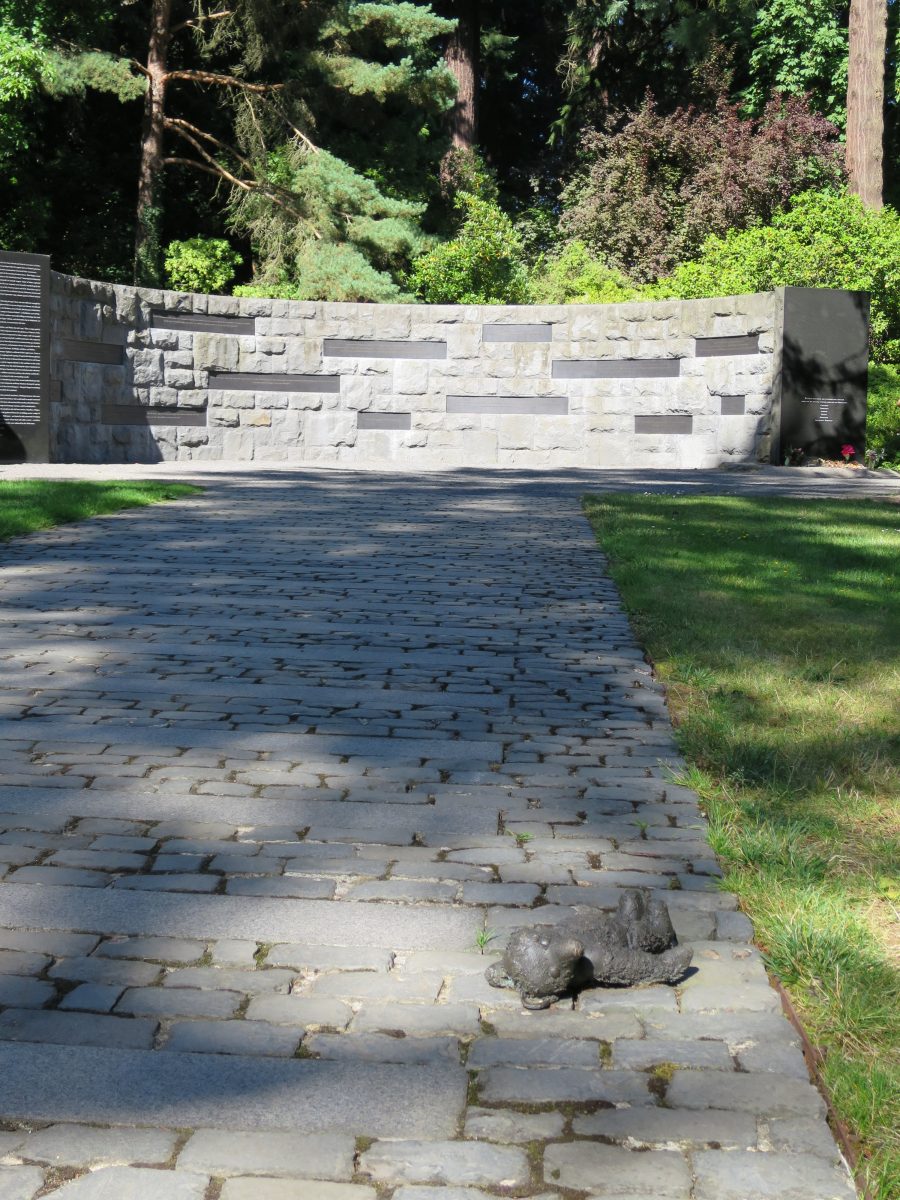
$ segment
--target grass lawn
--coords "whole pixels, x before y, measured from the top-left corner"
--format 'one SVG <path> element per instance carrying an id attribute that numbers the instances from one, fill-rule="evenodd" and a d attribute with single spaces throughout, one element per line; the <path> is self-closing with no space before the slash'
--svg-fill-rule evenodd
<path id="1" fill-rule="evenodd" d="M 202 489 L 193 486 L 165 481 L 150 482 L 25 480 L 21 481 L 0 481 L 0 541 L 65 523 L 72 522 L 130 507 L 142 506 L 199 493 Z"/>
<path id="2" fill-rule="evenodd" d="M 823 1073 L 836 1109 L 858 1138 L 871 1192 L 880 1200 L 900 1197 L 900 587 L 900 505 L 884 502 L 616 495 L 585 498 L 585 507 L 640 638 L 669 691 L 669 702 L 689 768 L 685 782 L 698 790 L 709 818 L 712 842 L 726 873 L 724 885 L 740 897 L 770 967 L 781 977 L 825 1059 Z"/>

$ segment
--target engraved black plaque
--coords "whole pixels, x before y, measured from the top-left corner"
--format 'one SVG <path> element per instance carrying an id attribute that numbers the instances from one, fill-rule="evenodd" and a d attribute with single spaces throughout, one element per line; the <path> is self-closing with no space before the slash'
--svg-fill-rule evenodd
<path id="1" fill-rule="evenodd" d="M 759 334 L 743 335 L 695 338 L 695 357 L 733 356 L 759 354 Z"/>
<path id="2" fill-rule="evenodd" d="M 358 412 L 357 424 L 358 430 L 409 430 L 411 426 L 411 412 L 380 412 L 371 410 Z"/>
<path id="3" fill-rule="evenodd" d="M 194 313 L 168 312 L 164 310 L 152 310 L 151 315 L 151 328 L 187 332 L 202 332 L 236 336 L 253 336 L 255 332 L 255 318 Z"/>
<path id="4" fill-rule="evenodd" d="M 46 256 L 0 252 L 0 461 L 44 462 L 48 460 L 49 335 L 49 260 Z"/>
<path id="5" fill-rule="evenodd" d="M 868 364 L 869 295 L 864 292 L 786 287 L 784 291 L 783 330 L 780 379 L 780 445 L 773 450 L 773 461 L 780 462 L 795 449 L 802 449 L 807 456 L 839 460 L 842 446 L 851 444 L 860 462 L 864 455 Z"/>
<path id="6" fill-rule="evenodd" d="M 584 378 L 613 379 L 663 377 L 678 377 L 680 373 L 680 359 L 597 359 L 593 360 L 553 360 L 551 374 L 553 378 L 567 378 L 571 379 Z"/>
<path id="7" fill-rule="evenodd" d="M 568 414 L 568 401 L 567 397 L 543 396 L 478 396 L 448 395 L 446 399 L 446 410 L 448 414 L 495 414 L 554 415 L 564 416 Z"/>
<path id="8" fill-rule="evenodd" d="M 681 414 L 666 414 L 664 415 L 639 415 L 634 417 L 634 433 L 639 434 L 678 435 L 691 435 L 693 416 Z"/>

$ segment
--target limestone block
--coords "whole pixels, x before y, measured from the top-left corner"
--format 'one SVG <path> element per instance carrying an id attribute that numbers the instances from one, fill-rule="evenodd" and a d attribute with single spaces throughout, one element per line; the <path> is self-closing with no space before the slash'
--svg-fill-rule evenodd
<path id="1" fill-rule="evenodd" d="M 164 376 L 164 381 L 166 386 L 178 389 L 194 388 L 195 384 L 195 377 L 193 371 L 176 368 L 166 368 Z"/>
<path id="2" fill-rule="evenodd" d="M 225 427 L 235 427 L 239 425 L 240 421 L 240 415 L 238 410 L 231 408 L 210 408 L 208 419 L 210 424 Z"/>
<path id="3" fill-rule="evenodd" d="M 289 406 L 289 395 L 286 393 L 268 392 L 260 392 L 255 394 L 256 398 L 256 409 L 263 409 L 274 410 L 287 409 Z"/>
<path id="4" fill-rule="evenodd" d="M 338 412 L 318 412 L 309 414 L 305 428 L 305 437 L 307 445 L 311 447 L 354 445 L 357 437 L 356 418 L 354 413 Z"/>
<path id="5" fill-rule="evenodd" d="M 280 356 L 284 354 L 286 350 L 286 343 L 284 338 L 272 337 L 263 337 L 257 336 L 255 340 L 256 348 L 257 352 L 264 356 Z"/>
<path id="6" fill-rule="evenodd" d="M 535 417 L 504 415 L 497 418 L 497 428 L 498 448 L 502 451 L 525 450 L 531 450 L 534 443 Z"/>
<path id="7" fill-rule="evenodd" d="M 164 376 L 164 355 L 159 349 L 133 349 L 129 354 L 132 381 L 137 386 L 155 386 L 162 383 Z"/>
<path id="8" fill-rule="evenodd" d="M 394 364 L 393 385 L 394 391 L 401 395 L 424 395 L 429 387 L 429 373 L 428 366 L 425 362 L 413 360 L 407 361 L 400 360 Z"/>
<path id="9" fill-rule="evenodd" d="M 148 390 L 148 400 L 151 405 L 155 407 L 168 408 L 175 408 L 180 403 L 180 394 L 171 388 L 151 386 Z"/>
<path id="10" fill-rule="evenodd" d="M 566 451 L 574 453 L 579 451 L 583 440 L 583 436 L 580 422 L 573 422 L 570 418 L 535 417 L 534 422 L 534 449 L 540 451 Z"/>
<path id="11" fill-rule="evenodd" d="M 363 375 L 341 380 L 341 400 L 342 406 L 349 410 L 357 410 L 370 407 L 376 390 L 375 385 L 376 381 Z"/>
<path id="12" fill-rule="evenodd" d="M 457 359 L 469 359 L 480 357 L 483 352 L 481 336 L 481 326 L 470 323 L 458 324 L 455 328 L 442 330 L 441 334 L 447 341 L 448 360 Z"/>
<path id="13" fill-rule="evenodd" d="M 323 408 L 325 398 L 322 394 L 308 393 L 298 393 L 287 393 L 288 404 L 289 408 L 297 410 L 318 410 Z M 339 397 L 330 397 L 327 399 L 337 401 Z"/>
<path id="14" fill-rule="evenodd" d="M 377 305 L 374 310 L 374 320 L 373 325 L 376 337 L 404 339 L 411 337 L 412 319 L 411 305 Z"/>
<path id="15" fill-rule="evenodd" d="M 193 344 L 195 364 L 198 369 L 227 371 L 237 370 L 240 358 L 240 339 L 216 334 L 196 333 L 193 336 Z"/>
<path id="16" fill-rule="evenodd" d="M 253 409 L 241 411 L 240 417 L 242 426 L 263 427 L 267 427 L 271 425 L 272 421 L 271 413 L 266 410 Z"/>
<path id="17" fill-rule="evenodd" d="M 286 348 L 283 361 L 279 365 L 279 369 L 292 374 L 318 373 L 329 374 L 336 373 L 330 361 L 323 367 L 321 340 L 310 338 L 291 338 L 286 341 Z M 347 374 L 347 369 L 342 364 L 340 375 Z"/>

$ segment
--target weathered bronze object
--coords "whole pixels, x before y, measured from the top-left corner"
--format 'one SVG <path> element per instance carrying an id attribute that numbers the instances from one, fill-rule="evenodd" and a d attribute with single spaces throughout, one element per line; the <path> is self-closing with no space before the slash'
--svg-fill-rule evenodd
<path id="1" fill-rule="evenodd" d="M 588 985 L 619 986 L 654 983 L 674 984 L 683 976 L 692 959 L 692 948 L 679 946 L 666 905 L 643 888 L 624 891 L 614 914 L 588 909 L 555 926 L 540 925 L 515 929 L 502 958 L 487 968 L 485 977 L 492 986 L 518 990 L 526 1009 L 544 1009 L 566 993 Z"/>

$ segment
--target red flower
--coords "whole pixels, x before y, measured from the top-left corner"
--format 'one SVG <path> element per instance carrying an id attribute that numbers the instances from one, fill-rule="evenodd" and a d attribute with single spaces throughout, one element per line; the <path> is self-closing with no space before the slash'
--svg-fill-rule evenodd
<path id="1" fill-rule="evenodd" d="M 853 445 L 849 444 L 844 444 L 841 448 L 841 456 L 847 461 L 856 454 L 855 449 Z"/>

